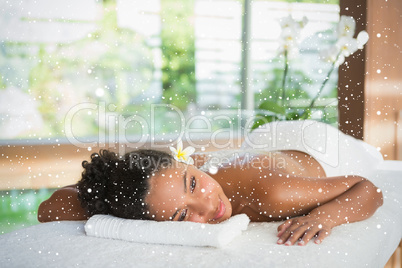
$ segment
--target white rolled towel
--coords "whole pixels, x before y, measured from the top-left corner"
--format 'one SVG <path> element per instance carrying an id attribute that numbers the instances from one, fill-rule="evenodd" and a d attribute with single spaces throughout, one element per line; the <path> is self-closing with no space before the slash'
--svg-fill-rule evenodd
<path id="1" fill-rule="evenodd" d="M 155 221 L 141 220 L 136 220 L 119 218 L 109 215 L 94 215 L 85 224 L 86 235 L 104 238 L 109 238 L 142 243 L 172 244 L 177 245 L 223 247 L 229 243 L 244 230 L 246 230 L 250 220 L 246 214 L 238 214 L 218 224 L 209 224 L 190 222 L 164 221 L 159 222 Z"/>

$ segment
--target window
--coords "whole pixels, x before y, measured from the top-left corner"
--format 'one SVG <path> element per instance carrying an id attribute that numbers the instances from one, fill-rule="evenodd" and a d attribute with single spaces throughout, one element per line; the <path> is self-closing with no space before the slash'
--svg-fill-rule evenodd
<path id="1" fill-rule="evenodd" d="M 235 120 L 243 101 L 242 76 L 242 42 L 247 42 L 242 35 L 242 28 L 250 28 L 249 78 L 252 82 L 247 90 L 252 92 L 254 108 L 265 98 L 277 98 L 283 70 L 283 61 L 276 53 L 279 30 L 278 20 L 290 14 L 297 20 L 307 15 L 309 22 L 302 33 L 304 39 L 300 46 L 300 57 L 290 63 L 288 84 L 290 101 L 296 106 L 305 106 L 305 98 L 314 94 L 325 75 L 328 65 L 317 63 L 319 49 L 331 41 L 330 35 L 339 16 L 337 1 L 329 1 L 325 4 L 276 1 L 251 1 L 250 25 L 242 26 L 243 5 L 249 1 L 228 0 L 208 1 L 204 0 L 178 1 L 155 0 L 145 1 L 136 0 L 74 1 L 27 0 L 20 3 L 7 2 L 2 10 L 0 36 L 1 41 L 0 64 L 0 138 L 4 141 L 27 139 L 33 142 L 105 142 L 120 138 L 120 142 L 138 142 L 155 134 L 160 138 L 177 137 L 178 129 L 184 128 L 182 120 L 195 115 L 205 115 L 209 119 L 224 114 Z M 336 71 L 322 96 L 321 106 L 336 109 Z M 233 123 L 221 120 L 211 120 L 213 129 Z"/>
<path id="2" fill-rule="evenodd" d="M 3 12 L 8 16 L 2 17 L 9 26 L 2 29 L 2 51 L 1 55 L 4 59 L 0 70 L 2 87 L 1 98 L 4 103 L 1 108 L 1 139 L 23 138 L 36 139 L 57 138 L 70 135 L 77 137 L 99 136 L 102 132 L 109 135 L 112 130 L 111 119 L 119 115 L 149 113 L 147 105 L 161 99 L 161 65 L 159 1 L 58 1 L 41 0 L 37 1 L 24 1 L 22 6 L 9 2 Z M 125 125 L 131 131 L 136 131 L 136 124 Z"/>
<path id="3" fill-rule="evenodd" d="M 309 21 L 300 32 L 300 41 L 298 54 L 288 58 L 288 68 L 285 87 L 286 91 L 285 100 L 292 107 L 306 107 L 319 90 L 322 83 L 331 67 L 328 63 L 320 60 L 320 51 L 329 47 L 335 40 L 334 30 L 339 18 L 339 6 L 335 4 L 297 3 L 262 1 L 255 1 L 251 7 L 252 12 L 251 25 L 251 64 L 253 84 L 252 89 L 255 94 L 255 107 L 265 99 L 280 101 L 281 97 L 285 63 L 283 55 L 278 55 L 278 42 L 281 33 L 280 20 L 290 15 L 297 21 L 302 21 L 304 16 Z M 320 107 L 318 115 L 322 113 L 322 109 L 332 119 L 337 116 L 337 72 L 332 72 L 330 79 L 320 96 L 321 98 L 317 106 Z"/>

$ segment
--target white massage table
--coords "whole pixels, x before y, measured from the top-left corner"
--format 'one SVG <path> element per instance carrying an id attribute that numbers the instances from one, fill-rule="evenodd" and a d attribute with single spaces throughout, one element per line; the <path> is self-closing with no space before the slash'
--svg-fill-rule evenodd
<path id="1" fill-rule="evenodd" d="M 402 236 L 402 161 L 386 161 L 379 159 L 375 169 L 370 171 L 364 170 L 364 175 L 383 191 L 384 203 L 371 218 L 363 221 L 339 226 L 334 228 L 331 235 L 324 240 L 322 244 L 318 245 L 311 242 L 304 246 L 291 246 L 277 245 L 276 229 L 280 222 L 268 223 L 250 223 L 249 228 L 224 248 L 178 246 L 153 244 L 145 244 L 85 236 L 84 228 L 85 222 L 77 222 L 69 221 L 45 223 L 0 235 L 0 267 L 180 267 L 301 267 L 383 267 L 400 243 Z"/>
<path id="2" fill-rule="evenodd" d="M 149 244 L 144 244 L 85 236 L 84 222 L 75 222 L 71 221 L 44 223 L 15 231 L 0 236 L 0 267 L 176 267 L 180 266 L 189 267 L 325 267 L 383 267 L 397 247 L 402 237 L 402 161 L 384 161 L 377 170 L 367 177 L 383 190 L 384 198 L 384 205 L 376 212 L 374 216 L 364 221 L 344 225 L 334 228 L 331 235 L 325 239 L 320 246 L 310 242 L 305 247 L 276 245 L 276 229 L 279 223 L 250 223 L 249 228 L 223 249 Z"/>

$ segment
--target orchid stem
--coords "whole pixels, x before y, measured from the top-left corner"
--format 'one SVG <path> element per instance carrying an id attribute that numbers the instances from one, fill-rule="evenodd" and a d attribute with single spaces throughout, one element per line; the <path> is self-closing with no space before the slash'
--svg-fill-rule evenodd
<path id="1" fill-rule="evenodd" d="M 285 50 L 284 55 L 285 63 L 285 67 L 283 76 L 282 85 L 282 105 L 284 108 L 285 102 L 285 89 L 286 81 L 288 70 L 288 52 L 289 51 Z"/>
<path id="2" fill-rule="evenodd" d="M 335 65 L 335 63 L 333 63 L 329 71 L 320 88 L 317 94 L 312 100 L 309 106 L 309 108 L 312 108 L 314 106 L 315 102 L 318 98 L 322 92 L 332 73 L 334 69 Z"/>
<path id="3" fill-rule="evenodd" d="M 304 117 L 307 113 L 307 111 L 313 107 L 315 103 L 315 102 L 318 98 L 322 92 L 332 73 L 335 68 L 335 65 L 341 53 L 338 53 L 335 60 L 332 64 L 330 69 L 322 84 L 318 92 L 314 98 L 312 100 L 308 108 L 304 110 L 303 114 L 299 117 L 302 119 L 306 119 Z"/>

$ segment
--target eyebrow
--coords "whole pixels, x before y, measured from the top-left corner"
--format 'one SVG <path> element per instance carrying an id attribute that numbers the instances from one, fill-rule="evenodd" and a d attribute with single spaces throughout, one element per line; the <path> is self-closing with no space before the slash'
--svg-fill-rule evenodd
<path id="1" fill-rule="evenodd" d="M 184 192 L 187 193 L 187 185 L 186 181 L 187 173 L 187 169 L 184 173 L 183 177 L 184 185 Z M 179 210 L 178 208 L 174 214 L 173 214 L 171 222 L 172 221 L 173 221 L 175 217 L 179 211 Z"/>

